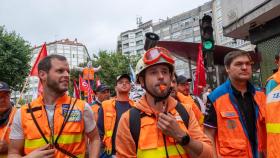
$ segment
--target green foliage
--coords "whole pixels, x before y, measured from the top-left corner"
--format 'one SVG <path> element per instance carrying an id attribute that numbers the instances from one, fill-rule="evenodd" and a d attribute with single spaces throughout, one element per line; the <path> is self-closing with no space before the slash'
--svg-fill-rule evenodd
<path id="1" fill-rule="evenodd" d="M 10 33 L 4 30 L 4 27 L 0 26 L 0 70 L 1 74 L 0 77 L 0 81 L 2 81 L 7 82 L 12 90 L 21 90 L 25 81 L 25 79 L 28 75 L 30 70 L 30 66 L 29 63 L 31 59 L 31 48 L 30 44 L 17 34 L 14 32 Z"/>
<path id="2" fill-rule="evenodd" d="M 98 59 L 94 61 L 93 62 L 94 65 L 100 65 L 102 66 L 102 70 L 96 74 L 100 78 L 101 82 L 107 84 L 110 88 L 112 93 L 114 93 L 114 89 L 116 78 L 119 75 L 124 73 L 128 73 L 129 75 L 129 59 L 125 56 L 120 53 L 116 52 L 118 53 L 103 51 L 101 51 L 100 50 Z"/>
<path id="3" fill-rule="evenodd" d="M 78 87 L 79 81 L 79 76 L 80 72 L 76 70 L 71 70 L 70 75 L 70 82 L 68 91 L 70 96 L 73 96 L 74 88 L 74 81 L 75 79 Z"/>

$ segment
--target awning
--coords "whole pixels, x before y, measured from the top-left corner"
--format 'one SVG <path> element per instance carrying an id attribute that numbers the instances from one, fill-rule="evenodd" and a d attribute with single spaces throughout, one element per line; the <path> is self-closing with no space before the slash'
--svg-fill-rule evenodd
<path id="1" fill-rule="evenodd" d="M 195 62 L 196 62 L 197 58 L 198 46 L 199 43 L 184 42 L 172 41 L 158 41 L 157 46 L 163 47 L 167 49 L 172 52 L 174 56 L 181 59 L 186 61 L 190 59 Z M 216 45 L 213 53 L 214 57 L 214 64 L 217 65 L 223 65 L 224 58 L 226 54 L 230 52 L 236 50 L 240 50 L 238 49 L 222 46 Z M 247 52 L 251 55 L 254 62 L 255 63 L 260 63 L 261 59 L 261 57 L 260 53 L 256 53 L 253 51 L 251 51 Z"/>

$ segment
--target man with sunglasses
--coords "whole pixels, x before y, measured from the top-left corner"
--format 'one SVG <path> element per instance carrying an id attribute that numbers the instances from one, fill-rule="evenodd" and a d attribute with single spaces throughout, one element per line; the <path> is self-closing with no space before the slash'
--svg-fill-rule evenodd
<path id="1" fill-rule="evenodd" d="M 89 144 L 90 158 L 97 158 L 99 155 L 99 151 L 100 141 L 93 112 L 88 104 L 81 100 L 71 97 L 66 94 L 69 84 L 69 66 L 67 60 L 64 56 L 52 54 L 42 59 L 38 65 L 38 75 L 43 87 L 43 94 L 29 104 L 23 106 L 16 112 L 10 136 L 11 144 L 9 150 L 9 157 L 12 158 L 22 157 L 39 158 L 56 157 L 54 158 L 69 157 L 77 158 L 85 156 L 86 146 L 86 138 L 88 138 Z"/>
<path id="2" fill-rule="evenodd" d="M 146 92 L 136 104 L 136 106 L 122 115 L 116 137 L 116 143 L 117 157 L 135 157 L 144 158 L 151 157 L 155 158 L 164 157 L 186 157 L 186 156 L 207 158 L 212 156 L 211 142 L 202 131 L 198 123 L 190 106 L 186 107 L 183 106 L 170 96 L 172 90 L 171 85 L 171 81 L 173 77 L 174 67 L 174 60 L 169 51 L 161 47 L 155 47 L 148 50 L 138 62 L 136 68 L 136 74 L 137 82 L 144 88 Z"/>
<path id="3" fill-rule="evenodd" d="M 229 78 L 225 83 L 216 88 L 213 92 L 208 95 L 208 99 L 206 113 L 204 123 L 204 128 L 205 132 L 212 141 L 214 145 L 213 148 L 216 157 L 235 157 L 258 158 L 264 156 L 266 149 L 266 143 L 265 112 L 264 108 L 265 104 L 265 96 L 263 92 L 257 91 L 249 81 L 252 75 L 252 61 L 251 57 L 247 52 L 241 51 L 234 51 L 228 53 L 224 58 L 224 65 Z"/>
<path id="4" fill-rule="evenodd" d="M 9 140 L 10 126 L 11 126 L 14 114 L 15 114 L 16 108 L 12 107 L 12 105 L 10 101 L 10 89 L 8 84 L 4 82 L 0 81 L 0 157 L 3 158 L 7 157 L 8 153 L 8 143 L 11 141 Z"/>

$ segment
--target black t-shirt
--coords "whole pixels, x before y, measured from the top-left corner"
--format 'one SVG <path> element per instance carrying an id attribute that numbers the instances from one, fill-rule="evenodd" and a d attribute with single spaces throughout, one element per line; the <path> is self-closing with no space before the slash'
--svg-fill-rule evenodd
<path id="1" fill-rule="evenodd" d="M 245 124 L 245 127 L 248 133 L 248 136 L 254 151 L 256 151 L 256 117 L 255 108 L 256 102 L 255 104 L 254 98 L 251 92 L 248 91 L 244 93 L 244 96 L 242 96 L 242 94 L 232 86 L 231 86 L 233 90 L 233 93 L 237 102 L 238 108 L 242 116 L 240 116 Z M 209 99 L 207 101 L 206 108 L 206 112 L 204 120 L 204 125 L 208 127 L 215 128 L 217 127 L 217 118 L 216 111 L 213 105 Z"/>

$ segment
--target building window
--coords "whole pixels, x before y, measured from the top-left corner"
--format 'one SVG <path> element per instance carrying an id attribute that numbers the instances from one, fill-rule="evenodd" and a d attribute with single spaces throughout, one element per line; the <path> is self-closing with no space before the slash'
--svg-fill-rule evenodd
<path id="1" fill-rule="evenodd" d="M 154 31 L 154 33 L 159 35 L 160 34 L 160 30 L 156 30 L 158 31 Z"/>
<path id="2" fill-rule="evenodd" d="M 172 25 L 172 29 L 173 31 L 177 31 L 179 28 L 179 23 L 175 23 L 173 24 Z"/>
<path id="3" fill-rule="evenodd" d="M 164 27 L 166 28 L 162 28 L 162 32 L 168 32 L 169 31 L 169 27 Z"/>
<path id="4" fill-rule="evenodd" d="M 217 9 L 216 16 L 219 17 L 217 18 L 222 17 L 222 12 L 220 8 L 218 11 Z"/>
<path id="5" fill-rule="evenodd" d="M 198 26 L 197 26 L 193 27 L 193 29 L 194 33 L 195 31 L 199 31 L 200 29 L 200 27 Z"/>
<path id="6" fill-rule="evenodd" d="M 142 49 L 138 49 L 140 50 L 136 50 L 137 55 L 138 54 L 141 54 L 145 51 Z"/>
<path id="7" fill-rule="evenodd" d="M 198 42 L 201 41 L 201 36 L 195 36 L 194 38 L 194 42 Z"/>
<path id="8" fill-rule="evenodd" d="M 124 45 L 123 43 L 123 48 L 128 48 L 129 47 L 129 43 L 125 43 Z"/>
<path id="9" fill-rule="evenodd" d="M 184 39 L 185 42 L 193 42 L 193 37 L 189 37 L 189 38 Z"/>
<path id="10" fill-rule="evenodd" d="M 140 32 L 135 33 L 135 36 L 136 38 L 141 37 L 143 36 L 142 31 L 138 31 Z"/>
<path id="11" fill-rule="evenodd" d="M 180 37 L 181 33 L 179 31 L 177 32 L 176 32 L 171 35 L 172 39 L 176 39 Z"/>
<path id="12" fill-rule="evenodd" d="M 138 40 L 140 41 L 136 41 L 136 46 L 142 45 L 143 44 L 143 40 Z"/>
<path id="13" fill-rule="evenodd" d="M 128 38 L 128 34 L 123 36 L 122 35 L 122 40 L 127 40 Z"/>

